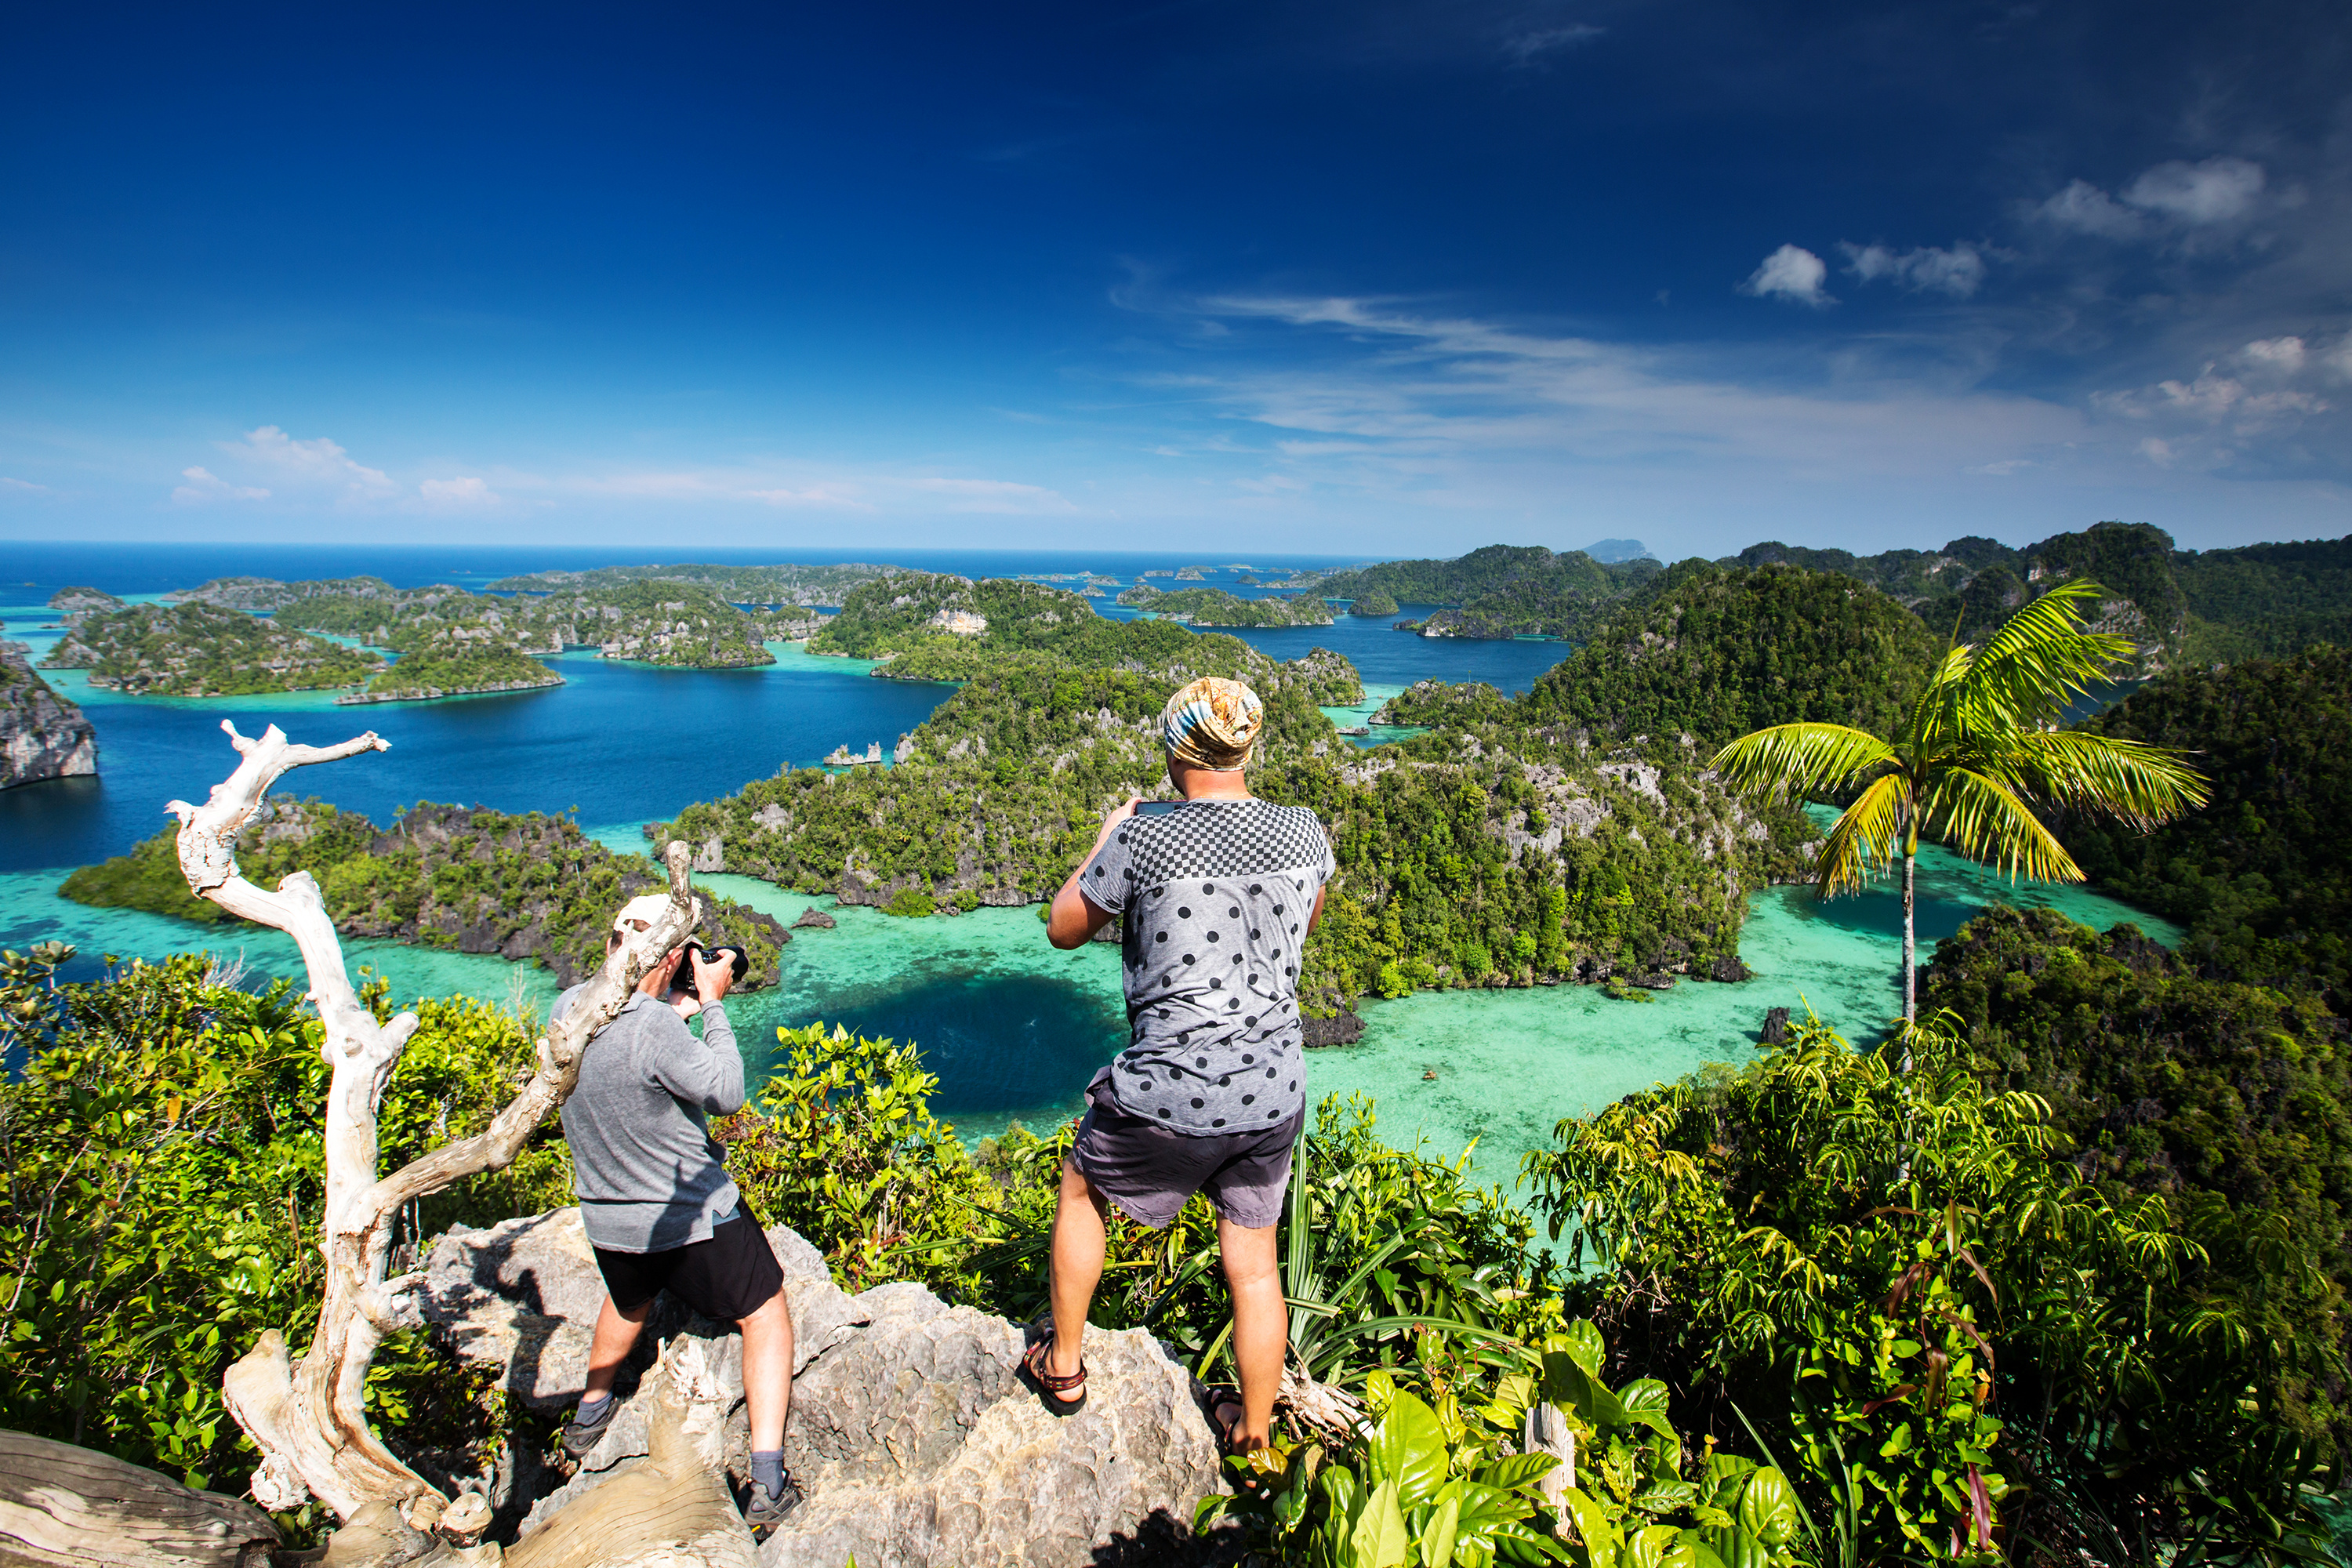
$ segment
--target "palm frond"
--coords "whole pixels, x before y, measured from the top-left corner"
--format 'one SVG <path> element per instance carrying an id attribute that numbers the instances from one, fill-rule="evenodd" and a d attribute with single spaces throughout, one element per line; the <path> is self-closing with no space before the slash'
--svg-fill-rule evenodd
<path id="1" fill-rule="evenodd" d="M 1882 873 L 1896 857 L 1911 816 L 1910 781 L 1901 773 L 1887 773 L 1874 781 L 1839 817 L 1825 838 L 1817 860 L 1820 894 L 1825 898 L 1860 889 L 1865 881 Z"/>
<path id="2" fill-rule="evenodd" d="M 1974 656 L 1958 696 L 1965 726 L 1978 732 L 2027 727 L 2055 716 L 2072 698 L 2084 693 L 2136 651 L 2128 637 L 2083 630 L 2084 607 L 2108 595 L 2103 585 L 2086 580 L 2064 584 L 2014 612 Z"/>
<path id="3" fill-rule="evenodd" d="M 2085 879 L 2061 844 L 2015 792 L 1995 776 L 1964 767 L 1947 767 L 1929 790 L 1921 815 L 1927 827 L 1966 858 L 1991 865 L 2012 878 L 2022 876 L 2040 880 L 2080 882 Z"/>
<path id="4" fill-rule="evenodd" d="M 1896 752 L 1885 742 L 1861 730 L 1833 724 L 1808 722 L 1780 725 L 1757 731 L 1727 744 L 1710 762 L 1736 789 L 1768 789 L 1778 795 L 1804 795 L 1834 788 L 1854 780 L 1873 767 L 1896 761 Z"/>
<path id="5" fill-rule="evenodd" d="M 2188 763 L 2184 752 L 2136 741 L 2075 731 L 2026 732 L 2011 737 L 2008 747 L 1983 770 L 2020 792 L 2077 810 L 2120 821 L 2143 833 L 2209 802 L 2207 779 Z"/>
<path id="6" fill-rule="evenodd" d="M 1921 754 L 1939 749 L 1950 732 L 1954 698 L 1972 668 L 1974 650 L 1969 645 L 1958 645 L 1948 648 L 1912 704 L 1901 733 L 1900 743 L 1916 760 Z"/>

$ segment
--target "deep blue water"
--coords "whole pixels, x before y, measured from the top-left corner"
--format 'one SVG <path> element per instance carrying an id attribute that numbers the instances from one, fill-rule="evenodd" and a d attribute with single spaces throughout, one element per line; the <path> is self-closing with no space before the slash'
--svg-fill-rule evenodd
<path id="1" fill-rule="evenodd" d="M 871 679 L 858 664 L 791 658 L 775 668 L 733 671 L 663 670 L 572 653 L 553 662 L 569 684 L 551 689 L 436 702 L 336 708 L 319 696 L 213 701 L 134 700 L 79 691 L 100 739 L 100 775 L 0 791 L 0 871 L 77 866 L 121 852 L 162 826 L 164 801 L 200 795 L 234 765 L 221 719 L 251 734 L 276 721 L 296 739 L 323 743 L 373 728 L 394 750 L 287 777 L 280 793 L 317 795 L 388 823 L 394 809 L 423 799 L 555 813 L 576 806 L 591 829 L 662 818 L 788 766 L 813 763 L 839 744 L 891 746 L 946 697 L 950 688 Z M 625 563 L 632 552 L 607 550 L 421 547 L 41 544 L 8 544 L 0 562 L 0 620 L 41 652 L 55 639 L 46 599 L 69 583 L 126 595 L 152 595 L 233 574 L 301 578 L 375 574 L 402 586 L 452 580 L 473 587 L 517 572 Z M 1335 626 L 1244 633 L 1274 657 L 1295 659 L 1318 645 L 1346 653 L 1373 682 L 1480 679 L 1518 690 L 1566 651 L 1562 645 L 1426 639 L 1388 629 L 1391 621 L 1342 618 Z M 1097 571 L 1131 582 L 1145 568 L 1189 563 L 1193 558 L 1064 551 L 793 552 L 799 560 L 871 558 L 975 576 Z M 1249 563 L 1263 570 L 1336 563 L 1334 558 L 1257 557 Z M 777 552 L 694 552 L 695 559 L 774 561 Z M 1209 580 L 1230 584 L 1241 574 L 1217 563 Z M 675 552 L 636 552 L 635 561 L 676 559 Z"/>

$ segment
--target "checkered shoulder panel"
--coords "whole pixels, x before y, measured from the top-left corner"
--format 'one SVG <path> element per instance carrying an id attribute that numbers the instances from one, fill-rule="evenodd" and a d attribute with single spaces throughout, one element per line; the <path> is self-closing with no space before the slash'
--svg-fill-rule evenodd
<path id="1" fill-rule="evenodd" d="M 1323 826 L 1311 810 L 1253 801 L 1231 805 L 1197 804 L 1158 816 L 1130 819 L 1129 846 L 1136 885 L 1144 886 L 1182 877 L 1228 877 L 1258 875 L 1325 866 L 1330 851 Z"/>

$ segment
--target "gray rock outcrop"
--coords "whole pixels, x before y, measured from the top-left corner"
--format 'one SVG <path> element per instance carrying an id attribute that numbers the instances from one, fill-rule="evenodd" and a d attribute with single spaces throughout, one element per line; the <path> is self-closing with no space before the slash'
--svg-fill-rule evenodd
<path id="1" fill-rule="evenodd" d="M 0 788 L 56 778 L 96 774 L 97 751 L 93 727 L 77 705 L 58 696 L 31 667 L 26 644 L 0 641 Z"/>
<path id="2" fill-rule="evenodd" d="M 807 1500 L 758 1552 L 761 1568 L 836 1568 L 853 1554 L 862 1568 L 1085 1564 L 1147 1532 L 1163 1540 L 1220 1481 L 1216 1445 L 1194 1380 L 1166 1349 L 1141 1330 L 1088 1334 L 1089 1403 L 1080 1414 L 1056 1420 L 1021 1377 L 1024 1326 L 941 1300 L 917 1283 L 890 1283 L 852 1296 L 838 1289 L 814 1247 L 781 1226 L 768 1232 L 785 1275 L 795 1325 L 795 1382 L 784 1456 Z M 584 1382 L 590 1333 L 604 1292 L 574 1209 L 444 1236 L 425 1262 L 425 1314 L 467 1358 L 500 1367 L 509 1394 L 549 1411 L 574 1402 Z M 637 1352 L 640 1368 L 660 1344 L 665 1363 L 695 1365 L 715 1387 L 709 1449 L 739 1479 L 748 1467 L 740 1340 L 730 1325 L 703 1321 L 662 1298 Z M 637 1472 L 653 1445 L 652 1395 L 624 1373 L 624 1403 L 604 1439 L 566 1485 L 538 1500 L 520 1526 L 519 1550 L 597 1488 Z"/>

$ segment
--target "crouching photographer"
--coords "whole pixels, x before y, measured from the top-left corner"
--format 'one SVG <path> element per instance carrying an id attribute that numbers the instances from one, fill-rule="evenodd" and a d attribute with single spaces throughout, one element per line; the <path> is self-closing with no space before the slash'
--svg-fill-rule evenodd
<path id="1" fill-rule="evenodd" d="M 745 1071 L 723 999 L 749 968 L 742 951 L 688 942 L 653 963 L 622 1008 L 582 1053 L 578 1086 L 561 1110 L 584 1228 L 608 1290 L 594 1331 L 583 1398 L 562 1439 L 568 1453 L 582 1458 L 604 1437 L 617 1406 L 612 1386 L 659 1293 L 665 1290 L 706 1317 L 737 1322 L 741 1331 L 752 1474 L 743 1512 L 756 1533 L 764 1536 L 802 1500 L 782 1463 L 793 1358 L 793 1326 L 781 1268 L 762 1231 L 744 1210 L 705 1118 L 732 1114 L 746 1102 Z M 668 905 L 666 897 L 648 894 L 624 907 L 608 935 L 608 956 L 633 934 L 645 932 Z M 584 986 L 574 986 L 557 1000 L 551 1016 L 562 1017 Z M 704 1026 L 698 1039 L 686 1021 L 698 1015 Z"/>

